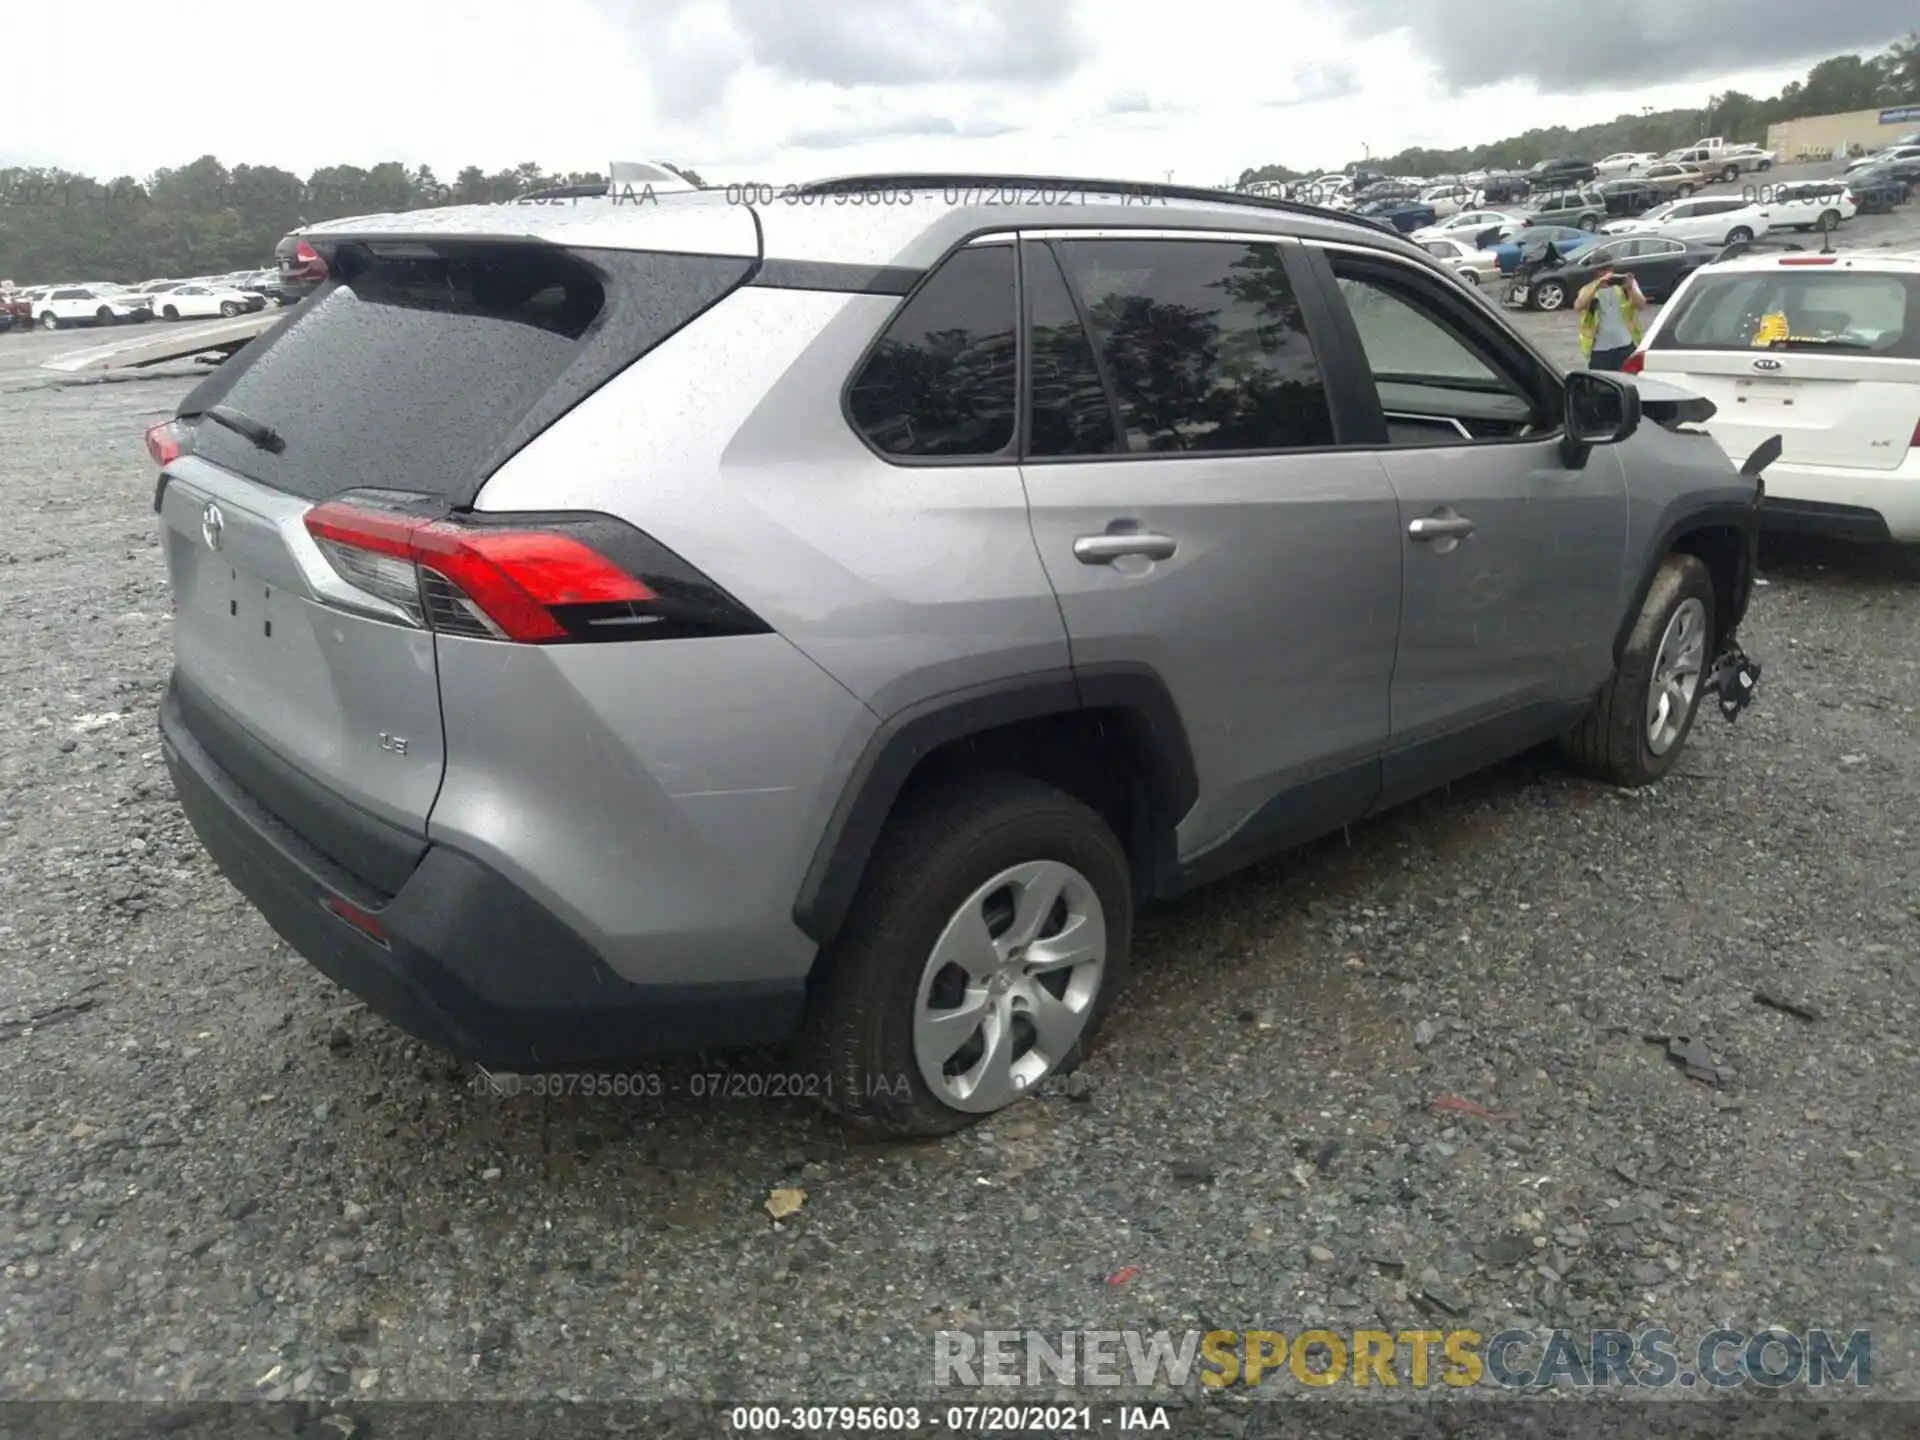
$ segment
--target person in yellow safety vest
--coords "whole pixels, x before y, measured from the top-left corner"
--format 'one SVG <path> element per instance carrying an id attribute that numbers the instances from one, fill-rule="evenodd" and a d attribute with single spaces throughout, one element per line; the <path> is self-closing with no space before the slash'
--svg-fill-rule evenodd
<path id="1" fill-rule="evenodd" d="M 1620 371 L 1642 338 L 1639 309 L 1649 303 L 1631 273 L 1617 273 L 1610 265 L 1577 294 L 1574 307 L 1580 316 L 1580 341 L 1590 370 Z"/>

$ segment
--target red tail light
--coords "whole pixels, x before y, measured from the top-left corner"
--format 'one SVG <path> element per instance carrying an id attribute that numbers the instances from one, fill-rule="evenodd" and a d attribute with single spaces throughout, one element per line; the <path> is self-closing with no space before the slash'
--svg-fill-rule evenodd
<path id="1" fill-rule="evenodd" d="M 1920 422 L 1917 422 L 1914 433 L 1910 442 L 1911 448 L 1920 449 Z"/>
<path id="2" fill-rule="evenodd" d="M 539 516 L 509 517 L 525 526 L 430 518 L 341 500 L 310 509 L 304 523 L 332 567 L 349 584 L 398 608 L 414 625 L 452 635 L 534 644 L 764 632 L 768 628 L 735 600 L 653 540 L 612 517 L 568 517 L 544 523 Z"/>
<path id="3" fill-rule="evenodd" d="M 293 255 L 293 269 L 303 276 L 317 280 L 326 278 L 328 271 L 327 265 L 323 257 L 304 239 L 300 239 L 296 243 Z"/>
<path id="4" fill-rule="evenodd" d="M 176 460 L 187 450 L 191 432 L 177 420 L 169 420 L 148 428 L 145 433 L 145 442 L 150 456 L 157 465 L 164 467 Z"/>
<path id="5" fill-rule="evenodd" d="M 1646 358 L 1644 350 L 1636 350 L 1622 363 L 1622 373 L 1633 374 L 1639 374 L 1643 372 Z"/>

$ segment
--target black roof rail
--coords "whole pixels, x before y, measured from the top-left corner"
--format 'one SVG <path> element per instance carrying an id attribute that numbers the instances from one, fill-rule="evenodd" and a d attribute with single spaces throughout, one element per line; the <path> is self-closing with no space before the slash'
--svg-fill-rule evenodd
<path id="1" fill-rule="evenodd" d="M 796 186 L 797 195 L 826 195 L 876 190 L 973 189 L 1001 190 L 1028 187 L 1038 190 L 1067 190 L 1243 206 L 1322 219 L 1346 220 L 1398 235 L 1390 224 L 1376 219 L 1327 209 L 1304 202 L 1242 192 L 1159 182 L 984 172 L 881 172 L 834 177 Z"/>

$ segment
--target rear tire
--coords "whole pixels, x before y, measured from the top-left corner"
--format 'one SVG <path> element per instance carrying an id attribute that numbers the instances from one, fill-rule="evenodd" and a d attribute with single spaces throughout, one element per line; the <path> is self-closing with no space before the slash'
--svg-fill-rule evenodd
<path id="1" fill-rule="evenodd" d="M 1585 214 L 1580 217 L 1577 223 L 1579 229 L 1589 232 L 1596 230 L 1601 222 L 1601 217 L 1593 214 Z"/>
<path id="2" fill-rule="evenodd" d="M 1560 740 L 1561 748 L 1577 769 L 1618 786 L 1632 788 L 1655 783 L 1666 775 L 1683 751 L 1702 699 L 1714 627 L 1714 590 L 1708 570 L 1697 557 L 1672 553 L 1662 561 L 1615 672 L 1580 725 Z M 1665 674 L 1673 660 L 1684 652 L 1690 673 Z M 1680 681 L 1680 691 L 1668 691 L 1669 678 Z M 1656 708 L 1663 694 L 1670 701 L 1663 713 Z M 1655 737 L 1655 718 L 1664 715 Z"/>
<path id="3" fill-rule="evenodd" d="M 953 1133 L 1032 1092 L 1041 1078 L 1068 1073 L 1078 1065 L 1112 1003 L 1124 973 L 1131 939 L 1132 895 L 1128 858 L 1106 822 L 1084 803 L 1054 787 L 1018 774 L 973 774 L 933 785 L 907 801 L 886 827 L 846 923 L 817 968 L 801 1041 L 806 1071 L 821 1083 L 827 1108 L 858 1129 L 881 1135 L 929 1137 Z M 1012 903 L 995 912 L 1003 896 L 1021 897 L 1011 884 L 982 893 L 1013 870 L 1038 865 L 1073 878 L 1058 904 L 1038 916 L 1098 917 L 1084 932 L 1101 953 L 1088 993 L 1086 972 L 1059 970 L 1068 1004 L 1025 1001 L 1021 978 L 961 985 L 976 973 L 951 965 L 936 969 L 935 948 L 969 921 L 998 948 L 1010 930 L 993 930 L 995 913 L 1012 925 Z M 925 1017 L 948 1012 L 935 997 L 1000 1015 L 1013 1044 L 1038 1030 L 1013 1018 L 1049 1009 L 1057 1023 L 1077 995 L 1082 1004 L 1071 1013 L 1078 1032 L 1049 1063 L 1037 1042 L 1012 1062 L 1035 1069 L 1020 1085 L 974 1101 L 969 1109 L 931 1088 L 926 1069 L 948 1084 L 934 1041 L 922 1055 Z M 993 1021 L 973 1030 L 944 1063 L 987 1067 Z M 1041 924 L 1031 949 L 1043 947 L 1050 926 Z M 1017 968 L 1027 947 L 1016 947 L 1005 962 Z"/>
<path id="4" fill-rule="evenodd" d="M 40 325 L 44 330 L 53 331 L 60 329 L 63 323 L 53 312 L 46 312 L 41 316 Z"/>
<path id="5" fill-rule="evenodd" d="M 169 321 L 177 321 L 180 317 L 179 313 L 176 306 L 169 304 L 164 307 L 162 313 L 164 318 Z"/>
<path id="6" fill-rule="evenodd" d="M 1749 227 L 1737 226 L 1728 232 L 1725 243 L 1729 245 L 1752 240 L 1754 236 L 1753 232 Z"/>
<path id="7" fill-rule="evenodd" d="M 1836 210 L 1827 210 L 1820 216 L 1817 228 L 1823 232 L 1831 232 L 1837 229 L 1842 219 L 1841 215 Z M 1795 227 L 1804 230 L 1809 227 Z"/>
<path id="8" fill-rule="evenodd" d="M 106 306 L 101 306 L 95 313 L 96 322 L 103 325 L 113 324 L 115 320 L 112 310 Z"/>
<path id="9" fill-rule="evenodd" d="M 223 317 L 232 318 L 241 313 L 241 307 L 234 302 L 222 302 L 220 306 L 220 313 Z"/>
<path id="10" fill-rule="evenodd" d="M 1528 294 L 1528 308 L 1551 312 L 1560 310 L 1565 305 L 1567 298 L 1567 288 L 1564 282 L 1557 280 L 1547 280 L 1534 287 Z"/>
<path id="11" fill-rule="evenodd" d="M 1724 183 L 1729 183 L 1737 181 L 1741 172 L 1737 165 L 1730 165 L 1721 170 L 1719 178 Z"/>

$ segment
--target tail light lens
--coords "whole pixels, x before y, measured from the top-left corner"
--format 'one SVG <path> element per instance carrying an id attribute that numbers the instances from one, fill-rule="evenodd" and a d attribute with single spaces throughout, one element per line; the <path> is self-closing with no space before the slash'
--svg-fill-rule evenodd
<path id="1" fill-rule="evenodd" d="M 1622 373 L 1633 374 L 1639 374 L 1644 371 L 1645 361 L 1645 352 L 1641 350 L 1636 350 L 1626 358 L 1622 365 Z"/>
<path id="2" fill-rule="evenodd" d="M 172 463 L 188 450 L 191 439 L 191 430 L 178 420 L 169 420 L 148 428 L 145 433 L 145 441 L 148 452 L 156 465 L 163 467 Z"/>
<path id="3" fill-rule="evenodd" d="M 336 573 L 350 585 L 397 608 L 412 625 L 450 635 L 532 644 L 766 633 L 768 628 L 752 612 L 664 547 L 618 519 L 605 516 L 509 516 L 494 520 L 432 518 L 354 501 L 330 501 L 307 512 L 304 525 Z"/>
<path id="4" fill-rule="evenodd" d="M 1920 449 L 1920 422 L 1917 422 L 1914 433 L 1910 442 L 1911 448 Z"/>
<path id="5" fill-rule="evenodd" d="M 299 239 L 296 244 L 293 254 L 293 268 L 300 276 L 317 280 L 324 280 L 328 273 L 328 267 L 323 257 L 304 239 Z"/>

